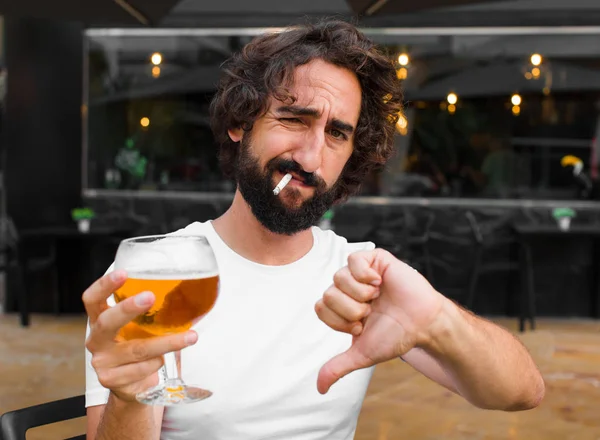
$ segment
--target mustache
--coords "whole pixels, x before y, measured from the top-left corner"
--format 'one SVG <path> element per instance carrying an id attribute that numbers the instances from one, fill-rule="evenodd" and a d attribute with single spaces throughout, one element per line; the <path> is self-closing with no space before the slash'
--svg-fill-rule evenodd
<path id="1" fill-rule="evenodd" d="M 327 183 L 317 174 L 304 171 L 301 165 L 292 160 L 278 158 L 274 158 L 266 165 L 270 172 L 277 171 L 285 174 L 292 172 L 298 175 L 303 180 L 304 184 L 310 186 L 318 188 L 325 188 Z"/>

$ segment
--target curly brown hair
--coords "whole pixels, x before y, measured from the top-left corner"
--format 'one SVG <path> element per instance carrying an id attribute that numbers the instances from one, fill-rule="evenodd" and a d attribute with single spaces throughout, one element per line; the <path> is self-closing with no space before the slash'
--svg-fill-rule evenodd
<path id="1" fill-rule="evenodd" d="M 228 177 L 233 177 L 240 146 L 229 139 L 228 130 L 238 128 L 250 132 L 254 122 L 266 113 L 271 96 L 281 101 L 294 103 L 295 99 L 289 91 L 296 68 L 318 58 L 355 73 L 361 86 L 362 94 L 362 103 L 354 140 L 353 152 L 344 169 L 337 186 L 338 190 L 336 201 L 340 201 L 357 192 L 363 180 L 371 170 L 384 164 L 393 152 L 393 140 L 396 123 L 402 110 L 402 90 L 392 61 L 375 47 L 374 43 L 350 23 L 337 20 L 324 20 L 313 24 L 309 23 L 292 27 L 282 32 L 266 34 L 256 38 L 224 63 L 222 77 L 210 108 L 212 129 L 217 141 L 220 145 L 219 158 L 223 173 Z"/>

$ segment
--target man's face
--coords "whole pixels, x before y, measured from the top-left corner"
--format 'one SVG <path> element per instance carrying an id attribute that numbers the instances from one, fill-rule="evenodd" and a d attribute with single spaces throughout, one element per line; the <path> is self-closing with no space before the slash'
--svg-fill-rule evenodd
<path id="1" fill-rule="evenodd" d="M 239 141 L 241 149 L 237 166 L 238 188 L 259 221 L 272 232 L 290 235 L 305 229 L 316 223 L 334 201 L 337 183 L 345 166 L 353 151 L 354 135 L 360 113 L 361 101 L 361 89 L 356 76 L 349 71 L 317 59 L 296 69 L 293 86 L 290 91 L 297 101 L 292 104 L 271 99 L 267 113 L 254 123 L 252 131 L 245 133 L 240 129 L 228 132 L 235 143 Z M 272 190 L 288 171 L 294 177 L 278 196 L 273 195 Z"/>

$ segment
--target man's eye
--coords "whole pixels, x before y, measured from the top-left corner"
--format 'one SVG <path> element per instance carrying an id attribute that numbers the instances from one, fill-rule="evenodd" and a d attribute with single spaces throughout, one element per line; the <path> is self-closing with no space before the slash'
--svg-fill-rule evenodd
<path id="1" fill-rule="evenodd" d="M 280 120 L 284 122 L 293 123 L 301 123 L 302 121 L 300 119 L 296 118 L 281 118 Z"/>
<path id="2" fill-rule="evenodd" d="M 346 139 L 346 137 L 344 133 L 339 130 L 335 129 L 331 129 L 330 134 L 336 139 Z"/>

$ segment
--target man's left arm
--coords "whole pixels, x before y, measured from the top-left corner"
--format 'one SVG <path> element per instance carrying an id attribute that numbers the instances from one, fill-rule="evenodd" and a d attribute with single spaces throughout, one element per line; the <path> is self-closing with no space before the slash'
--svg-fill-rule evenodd
<path id="1" fill-rule="evenodd" d="M 337 272 L 332 285 L 314 307 L 321 321 L 336 330 L 354 335 L 351 347 L 345 352 L 334 357 L 321 368 L 317 383 L 318 390 L 324 394 L 336 382 L 350 372 L 400 357 L 426 376 L 462 396 L 472 404 L 481 408 L 504 410 L 521 410 L 533 408 L 541 402 L 545 389 L 543 378 L 525 347 L 511 333 L 488 321 L 469 313 L 435 290 L 422 275 L 383 249 L 353 253 L 348 259 L 348 265 Z"/>
<path id="2" fill-rule="evenodd" d="M 403 360 L 427 377 L 461 396 L 477 407 L 510 411 L 531 409 L 539 405 L 544 396 L 545 386 L 542 377 L 527 350 L 519 340 L 508 331 L 486 320 L 476 316 L 447 300 L 436 323 L 432 327 L 427 341 L 412 349 L 402 356 Z"/>

